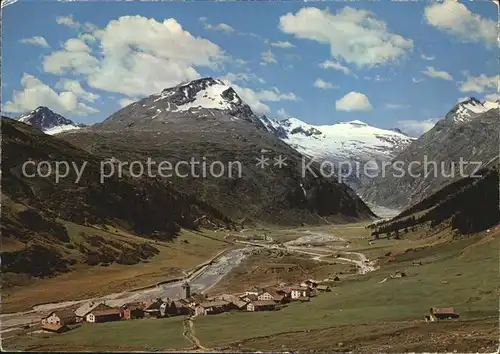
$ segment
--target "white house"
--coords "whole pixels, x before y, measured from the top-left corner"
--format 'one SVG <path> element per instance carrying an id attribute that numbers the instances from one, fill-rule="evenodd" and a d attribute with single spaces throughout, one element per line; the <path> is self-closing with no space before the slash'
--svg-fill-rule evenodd
<path id="1" fill-rule="evenodd" d="M 96 311 L 103 310 L 111 308 L 108 306 L 103 302 L 97 302 L 91 301 L 84 304 L 77 309 L 75 311 L 76 316 L 80 319 L 85 319 L 87 315 L 93 311 Z"/>
<path id="2" fill-rule="evenodd" d="M 257 298 L 259 301 L 274 300 L 274 296 L 270 293 L 266 291 L 262 292 L 263 293 L 258 294 Z"/>
<path id="3" fill-rule="evenodd" d="M 306 297 L 310 296 L 310 289 L 306 287 L 295 287 L 291 289 L 291 298 L 293 299 L 297 299 L 301 297 Z"/>
<path id="4" fill-rule="evenodd" d="M 72 311 L 68 310 L 64 310 L 60 311 L 56 311 L 52 312 L 45 317 L 41 320 L 42 325 L 62 325 L 60 326 L 68 325 L 76 323 L 76 317 L 74 313 Z"/>
<path id="5" fill-rule="evenodd" d="M 255 287 L 250 288 L 249 290 L 245 291 L 245 295 L 252 295 L 259 296 L 263 291 L 262 289 L 258 289 L 260 288 L 253 286 Z"/>

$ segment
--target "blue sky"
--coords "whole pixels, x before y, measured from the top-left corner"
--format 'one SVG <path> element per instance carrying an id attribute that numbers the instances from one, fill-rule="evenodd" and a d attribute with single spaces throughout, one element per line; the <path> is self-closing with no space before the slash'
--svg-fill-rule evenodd
<path id="1" fill-rule="evenodd" d="M 201 76 L 223 77 L 257 111 L 276 118 L 293 116 L 312 124 L 331 124 L 341 121 L 361 120 L 369 124 L 384 128 L 398 127 L 414 135 L 420 134 L 448 111 L 460 98 L 472 96 L 482 99 L 497 99 L 498 67 L 497 21 L 499 8 L 492 2 L 412 2 L 408 3 L 372 2 L 214 2 L 202 1 L 180 2 L 53 2 L 21 0 L 3 8 L 2 110 L 12 116 L 44 105 L 78 122 L 89 123 L 101 121 L 127 103 L 181 82 Z"/>

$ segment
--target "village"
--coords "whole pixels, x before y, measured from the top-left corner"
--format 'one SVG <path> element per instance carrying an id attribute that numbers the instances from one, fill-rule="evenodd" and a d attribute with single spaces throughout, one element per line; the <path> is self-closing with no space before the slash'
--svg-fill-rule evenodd
<path id="1" fill-rule="evenodd" d="M 214 315 L 236 311 L 244 312 L 265 311 L 275 311 L 279 310 L 291 302 L 307 302 L 324 292 L 331 292 L 331 287 L 313 279 L 307 279 L 300 283 L 291 285 L 281 284 L 277 287 L 267 288 L 252 287 L 243 293 L 237 294 L 224 294 L 212 297 L 201 294 L 191 293 L 191 287 L 188 282 L 183 282 L 183 297 L 178 299 L 164 298 L 152 299 L 148 301 L 129 303 L 116 307 L 108 306 L 106 302 L 90 301 L 73 310 L 68 309 L 54 311 L 44 314 L 41 320 L 41 332 L 62 333 L 75 329 L 84 324 L 95 324 L 113 321 L 132 320 L 139 320 L 145 318 L 166 318 L 176 316 L 187 316 L 192 319 L 197 316 Z M 424 317 L 426 322 L 434 322 L 438 320 L 460 318 L 454 309 L 450 308 L 431 308 L 428 315 Z"/>
<path id="2" fill-rule="evenodd" d="M 41 330 L 45 332 L 62 333 L 76 328 L 85 323 L 99 323 L 124 320 L 133 320 L 145 318 L 163 318 L 175 316 L 187 316 L 214 315 L 234 311 L 250 312 L 259 311 L 277 311 L 291 301 L 306 302 L 323 292 L 331 292 L 330 286 L 321 284 L 317 280 L 307 279 L 299 284 L 291 285 L 282 284 L 278 287 L 268 288 L 253 287 L 241 294 L 224 294 L 212 297 L 201 294 L 191 293 L 191 287 L 187 281 L 182 284 L 183 296 L 179 299 L 163 298 L 152 299 L 148 301 L 129 303 L 116 307 L 109 306 L 104 302 L 87 302 L 74 310 L 59 310 L 44 314 L 41 321 Z"/>

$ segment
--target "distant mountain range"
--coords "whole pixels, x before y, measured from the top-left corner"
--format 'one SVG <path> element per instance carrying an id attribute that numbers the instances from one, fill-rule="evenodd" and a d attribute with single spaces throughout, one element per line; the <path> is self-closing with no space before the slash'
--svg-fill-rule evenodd
<path id="1" fill-rule="evenodd" d="M 373 180 L 347 180 L 350 185 L 363 187 L 359 191 L 371 205 L 403 208 L 410 205 L 409 214 L 430 211 L 429 220 L 452 220 L 456 228 L 468 232 L 490 225 L 498 215 L 489 212 L 486 218 L 474 211 L 483 199 L 496 205 L 498 199 L 488 197 L 492 185 L 498 185 L 498 175 L 494 167 L 498 153 L 498 103 L 482 103 L 472 98 L 459 103 L 431 130 L 416 140 L 397 131 L 377 129 L 359 121 L 344 122 L 328 126 L 314 126 L 293 118 L 278 121 L 255 114 L 233 89 L 218 79 L 204 78 L 169 88 L 124 107 L 102 122 L 84 128 L 43 106 L 15 120 L 2 117 L 2 233 L 12 250 L 2 254 L 2 272 L 43 276 L 69 271 L 74 264 L 83 262 L 90 265 L 111 263 L 134 264 L 153 256 L 157 251 L 146 239 L 172 239 L 181 228 L 237 228 L 263 224 L 298 225 L 365 220 L 376 217 L 362 199 L 347 185 L 321 175 L 319 163 L 311 164 L 311 170 L 317 177 L 303 171 L 303 155 L 323 160 L 355 162 L 401 160 L 407 163 L 427 157 L 431 160 L 448 163 L 460 159 L 484 161 L 480 181 L 428 176 L 396 178 L 390 176 Z M 99 184 L 99 162 L 104 161 L 124 162 L 145 161 L 149 158 L 158 162 L 167 161 L 174 165 L 181 161 L 219 162 L 226 166 L 235 161 L 242 164 L 242 178 L 226 175 L 197 177 L 193 176 L 166 178 L 134 178 L 126 169 L 122 177 L 114 176 Z M 49 178 L 24 178 L 21 173 L 23 162 L 27 160 L 63 160 L 89 164 L 78 186 L 73 183 L 75 173 L 57 184 Z M 84 242 L 76 244 L 67 228 L 75 225 L 85 228 L 90 225 L 116 225 L 144 238 L 146 242 L 111 244 L 82 232 L 78 238 Z M 400 217 L 387 224 L 398 229 Z M 284 160 L 283 166 L 276 163 L 278 156 Z M 471 195 L 475 205 L 466 204 Z M 153 166 L 153 174 L 159 171 Z"/>
<path id="2" fill-rule="evenodd" d="M 131 141 L 138 140 L 138 146 L 145 144 L 139 156 L 145 157 L 146 152 L 161 149 L 156 154 L 165 155 L 168 150 L 167 139 L 172 150 L 179 149 L 178 157 L 189 151 L 198 155 L 204 153 L 202 148 L 185 147 L 180 137 L 184 136 L 186 142 L 210 146 L 214 159 L 218 152 L 233 156 L 243 147 L 253 146 L 255 154 L 262 144 L 267 152 L 276 147 L 294 155 L 297 162 L 301 155 L 315 159 L 319 164 L 326 161 L 344 169 L 347 164 L 353 169 L 349 176 L 341 180 L 354 189 L 371 205 L 400 209 L 419 201 L 453 180 L 452 178 L 429 175 L 422 178 L 407 176 L 396 179 L 394 167 L 385 171 L 385 177 L 370 178 L 361 174 L 361 167 L 369 161 L 375 162 L 379 167 L 383 162 L 400 161 L 406 166 L 413 161 L 427 159 L 445 165 L 462 157 L 466 160 L 487 162 L 498 156 L 498 129 L 495 124 L 498 119 L 498 102 L 481 102 L 474 98 L 465 99 L 457 104 L 429 131 L 417 139 L 407 136 L 397 129 L 389 130 L 376 128 L 358 120 L 327 125 L 312 125 L 295 118 L 288 118 L 280 121 L 255 113 L 238 95 L 235 90 L 219 79 L 203 78 L 169 88 L 133 103 L 113 114 L 104 121 L 86 129 L 45 107 L 39 107 L 29 114 L 21 116 L 17 119 L 49 134 L 60 134 L 64 138 L 85 148 L 99 136 L 106 142 L 106 148 L 101 147 L 104 143 L 92 143 L 92 148 L 106 155 L 116 150 L 133 152 L 124 136 L 129 134 Z M 145 143 L 146 136 L 154 142 L 155 146 Z M 118 138 L 114 140 L 115 133 L 119 133 Z M 416 174 L 424 172 L 417 168 Z M 87 141 L 82 140 L 85 133 Z M 128 147 L 121 147 L 122 142 Z"/>
<path id="3" fill-rule="evenodd" d="M 281 139 L 302 154 L 316 159 L 321 162 L 327 161 L 342 169 L 342 165 L 352 167 L 352 174 L 344 181 L 355 189 L 367 183 L 370 179 L 359 172 L 356 163 L 361 167 L 369 161 L 377 164 L 372 166 L 380 166 L 382 161 L 389 161 L 408 146 L 415 139 L 407 136 L 400 131 L 380 129 L 357 120 L 330 125 L 314 126 L 295 118 L 289 118 L 281 121 L 275 121 L 268 119 L 268 127 Z"/>
<path id="4" fill-rule="evenodd" d="M 287 224 L 316 223 L 331 219 L 343 220 L 369 218 L 373 216 L 370 210 L 350 188 L 332 178 L 322 177 L 317 163 L 311 166 L 318 178 L 307 172 L 303 174 L 301 155 L 269 129 L 267 118 L 256 114 L 238 95 L 234 89 L 213 78 L 203 78 L 169 88 L 133 103 L 114 113 L 101 123 L 76 131 L 70 131 L 60 135 L 64 139 L 97 155 L 124 161 L 140 160 L 145 161 L 150 157 L 156 160 L 167 160 L 175 165 L 180 161 L 199 160 L 205 159 L 208 164 L 218 161 L 224 165 L 236 161 L 242 164 L 242 178 L 235 178 L 225 175 L 219 178 L 195 178 L 191 176 L 163 180 L 182 192 L 193 195 L 219 210 L 232 219 L 243 223 L 257 222 Z M 274 161 L 280 156 L 286 160 L 285 166 L 277 167 Z M 264 166 L 259 166 L 257 158 L 267 158 Z"/>

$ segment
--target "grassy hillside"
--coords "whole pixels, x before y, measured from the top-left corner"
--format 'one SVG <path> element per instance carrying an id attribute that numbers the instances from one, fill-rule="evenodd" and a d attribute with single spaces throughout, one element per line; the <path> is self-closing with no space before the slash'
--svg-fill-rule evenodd
<path id="1" fill-rule="evenodd" d="M 249 339 L 264 336 L 270 341 L 275 335 L 297 331 L 311 331 L 333 327 L 405 321 L 423 320 L 430 307 L 439 306 L 453 306 L 461 315 L 461 319 L 469 319 L 489 317 L 496 318 L 498 311 L 498 294 L 495 280 L 498 276 L 499 246 L 500 231 L 498 229 L 493 233 L 481 233 L 459 241 L 447 241 L 417 249 L 409 248 L 399 254 L 383 256 L 378 261 L 381 267 L 378 271 L 337 283 L 331 293 L 326 293 L 305 304 L 293 304 L 278 312 L 236 313 L 226 316 L 209 316 L 196 318 L 196 328 L 198 337 L 204 345 L 215 347 L 223 347 Z M 295 342 L 286 348 L 293 349 L 303 345 L 309 349 L 316 349 L 306 334 L 302 339 L 302 343 Z M 405 271 L 407 277 L 382 281 L 397 271 Z M 422 266 L 413 266 L 413 261 L 422 261 Z M 388 254 L 392 248 L 389 244 L 384 251 Z"/>
<path id="2" fill-rule="evenodd" d="M 50 334 L 41 335 L 37 334 L 27 338 L 22 342 L 6 339 L 3 343 L 3 347 L 11 350 L 34 351 L 92 351 L 96 352 L 131 351 L 152 351 L 160 349 L 168 349 L 173 351 L 181 349 L 185 350 L 191 348 L 191 343 L 183 335 L 183 317 L 175 317 L 163 319 L 146 319 L 139 321 L 124 321 L 95 324 L 86 323 L 78 329 L 58 335 Z"/>
<path id="3" fill-rule="evenodd" d="M 183 276 L 183 271 L 194 268 L 222 250 L 231 246 L 222 240 L 223 233 L 215 233 L 209 230 L 197 231 L 182 230 L 174 241 L 147 241 L 143 238 L 109 226 L 106 230 L 88 226 L 83 226 L 69 222 L 63 222 L 68 231 L 70 241 L 62 245 L 40 241 L 36 243 L 51 249 L 51 254 L 60 254 L 62 261 L 68 263 L 68 269 L 55 275 L 42 277 L 32 276 L 27 273 L 3 272 L 2 277 L 3 284 L 2 295 L 2 313 L 26 310 L 37 304 L 70 300 L 84 299 L 156 284 L 158 282 Z M 46 257 L 33 260 L 30 266 L 35 262 L 42 263 L 48 259 Z M 18 262 L 30 261 L 23 252 Z M 144 255 L 144 249 L 152 250 L 150 255 Z"/>

